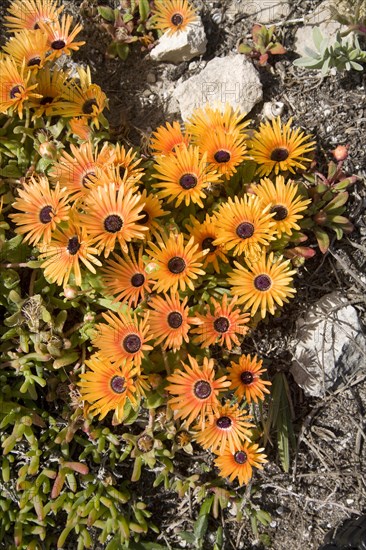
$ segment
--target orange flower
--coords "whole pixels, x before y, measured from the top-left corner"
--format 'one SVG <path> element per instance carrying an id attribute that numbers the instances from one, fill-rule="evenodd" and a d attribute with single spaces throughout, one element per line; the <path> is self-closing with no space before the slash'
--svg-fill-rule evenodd
<path id="1" fill-rule="evenodd" d="M 259 448 L 258 444 L 251 444 L 248 442 L 244 442 L 236 449 L 232 450 L 229 445 L 227 445 L 220 456 L 215 459 L 215 464 L 220 470 L 220 477 L 228 477 L 232 483 L 237 477 L 240 485 L 247 484 L 250 480 L 252 476 L 253 468 L 263 469 L 263 464 L 267 462 L 265 454 L 262 454 L 263 448 Z"/>
<path id="2" fill-rule="evenodd" d="M 189 136 L 185 136 L 182 132 L 181 127 L 179 122 L 175 121 L 171 124 L 167 122 L 164 126 L 159 126 L 155 132 L 154 131 L 150 140 L 150 148 L 154 151 L 156 155 L 167 155 L 174 152 L 177 145 L 185 144 L 188 148 L 189 142 Z"/>
<path id="3" fill-rule="evenodd" d="M 171 296 L 165 294 L 164 298 L 159 296 L 154 297 L 149 301 L 149 305 L 152 309 L 149 316 L 150 324 L 150 334 L 152 338 L 156 339 L 155 345 L 162 343 L 163 349 L 171 349 L 176 352 L 182 345 L 184 339 L 188 343 L 188 334 L 189 326 L 188 315 L 189 309 L 186 305 L 188 300 L 187 296 L 182 302 L 180 302 L 178 293 L 171 293 Z"/>
<path id="4" fill-rule="evenodd" d="M 262 360 L 258 360 L 256 354 L 252 359 L 249 354 L 248 356 L 242 355 L 239 360 L 239 363 L 231 362 L 231 367 L 228 368 L 228 377 L 231 382 L 230 388 L 235 390 L 235 394 L 240 401 L 245 397 L 248 404 L 252 402 L 258 403 L 258 399 L 263 400 L 265 399 L 264 393 L 270 394 L 270 392 L 266 387 L 267 385 L 271 386 L 271 382 L 262 380 L 260 375 L 267 370 L 265 369 L 261 369 L 262 364 Z"/>
<path id="5" fill-rule="evenodd" d="M 176 396 L 168 400 L 169 405 L 174 411 L 177 418 L 187 419 L 185 424 L 189 425 L 200 416 L 202 422 L 204 422 L 205 414 L 214 412 L 219 405 L 218 397 L 220 392 L 224 391 L 228 387 L 229 383 L 225 376 L 215 380 L 214 360 L 205 358 L 203 360 L 203 365 L 199 366 L 197 360 L 188 355 L 190 366 L 182 362 L 182 370 L 176 371 L 167 378 L 169 384 L 166 388 L 170 394 Z"/>
<path id="6" fill-rule="evenodd" d="M 222 346 L 226 345 L 227 349 L 231 350 L 233 344 L 240 345 L 237 334 L 244 336 L 248 331 L 246 324 L 250 319 L 249 313 L 241 313 L 240 309 L 235 307 L 238 298 L 231 299 L 231 303 L 227 303 L 228 294 L 224 294 L 221 304 L 211 297 L 210 301 L 214 308 L 214 313 L 209 312 L 204 315 L 197 313 L 195 318 L 192 319 L 192 323 L 200 326 L 191 331 L 194 334 L 199 334 L 194 338 L 193 342 L 199 344 L 204 348 L 216 343 Z"/>

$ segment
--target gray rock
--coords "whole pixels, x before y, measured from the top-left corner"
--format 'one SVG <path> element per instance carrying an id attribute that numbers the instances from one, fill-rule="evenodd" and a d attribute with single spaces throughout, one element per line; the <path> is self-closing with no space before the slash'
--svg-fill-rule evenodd
<path id="1" fill-rule="evenodd" d="M 310 308 L 304 316 L 297 321 L 297 337 L 294 348 L 291 371 L 295 380 L 304 390 L 307 395 L 320 397 L 324 396 L 326 391 L 336 387 L 357 371 L 366 369 L 366 339 L 362 332 L 356 309 L 348 303 L 347 299 L 337 292 L 334 292 L 325 296 Z"/>
<path id="2" fill-rule="evenodd" d="M 328 38 L 330 44 L 334 43 L 336 39 L 336 35 L 337 31 L 342 31 L 347 28 L 336 21 L 331 20 L 331 13 L 329 9 L 329 0 L 325 0 L 306 18 L 304 27 L 298 28 L 295 34 L 295 52 L 304 57 L 308 55 L 305 49 L 306 47 L 314 50 L 314 45 L 312 35 L 313 28 L 317 25 L 325 38 Z"/>
<path id="3" fill-rule="evenodd" d="M 290 12 L 290 2 L 286 0 L 231 0 L 226 11 L 226 16 L 232 20 L 241 15 L 251 16 L 252 20 L 258 23 L 265 24 L 279 21 L 288 16 Z"/>
<path id="4" fill-rule="evenodd" d="M 208 103 L 213 106 L 228 102 L 235 108 L 240 108 L 243 113 L 248 113 L 262 98 L 262 87 L 257 72 L 250 61 L 240 54 L 212 59 L 200 73 L 191 77 L 177 86 L 174 92 L 173 96 L 179 103 L 182 119 L 187 119 L 197 107 L 203 106 Z"/>
<path id="5" fill-rule="evenodd" d="M 186 29 L 173 34 L 164 33 L 160 38 L 158 44 L 150 51 L 150 57 L 155 61 L 178 63 L 185 61 L 189 61 L 193 58 L 203 55 L 206 50 L 207 40 L 201 20 L 198 18 L 195 22 L 188 25 Z"/>

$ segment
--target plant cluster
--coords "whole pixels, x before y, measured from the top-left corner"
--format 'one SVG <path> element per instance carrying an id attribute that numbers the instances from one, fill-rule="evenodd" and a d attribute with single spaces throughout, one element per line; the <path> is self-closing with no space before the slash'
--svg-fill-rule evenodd
<path id="1" fill-rule="evenodd" d="M 254 60 L 261 66 L 265 66 L 273 55 L 282 55 L 286 53 L 286 50 L 280 42 L 276 41 L 275 34 L 275 25 L 268 28 L 264 25 L 254 24 L 251 31 L 253 43 L 252 45 L 245 43 L 243 43 L 241 39 L 238 45 L 238 53 L 242 53 Z"/>
<path id="2" fill-rule="evenodd" d="M 79 68 L 75 77 L 56 63 L 61 54 L 69 55 L 83 44 L 75 39 L 82 29 L 52 1 L 34 0 L 12 2 L 6 23 L 12 34 L 0 55 L 0 166 L 1 188 L 0 239 L 0 304 L 5 326 L 0 329 L 1 379 L 0 435 L 3 452 L 0 503 L 0 540 L 8 549 L 62 549 L 69 539 L 76 549 L 92 548 L 97 540 L 109 549 L 149 548 L 149 532 L 158 533 L 151 494 L 139 488 L 160 486 L 181 496 L 190 491 L 201 510 L 192 530 L 181 533 L 181 537 L 201 548 L 211 513 L 214 519 L 229 506 L 239 522 L 244 514 L 250 518 L 256 533 L 258 521 L 268 525 L 269 516 L 246 498 L 243 487 L 268 460 L 263 450 L 271 429 L 276 429 L 281 462 L 288 469 L 290 432 L 286 380 L 279 372 L 270 383 L 262 359 L 249 348 L 247 337 L 264 318 L 278 314 L 295 295 L 296 267 L 315 253 L 319 232 L 352 230 L 343 213 L 348 194 L 343 190 L 354 181 L 342 172 L 343 159 L 330 164 L 329 175 L 323 176 L 310 164 L 316 141 L 278 118 L 249 131 L 250 120 L 228 106 L 198 108 L 183 128 L 177 121 L 159 126 L 150 138 L 150 157 L 111 141 L 103 112 L 109 103 L 100 87 L 92 83 L 89 68 Z M 224 534 L 216 522 L 216 549 L 221 547 Z M 264 400 L 273 387 L 273 399 L 267 406 Z M 175 18 L 175 27 L 182 27 L 186 20 Z"/>

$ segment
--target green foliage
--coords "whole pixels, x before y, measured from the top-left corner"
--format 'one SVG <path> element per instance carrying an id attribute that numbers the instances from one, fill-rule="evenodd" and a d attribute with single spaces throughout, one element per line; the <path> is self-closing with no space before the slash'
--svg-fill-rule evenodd
<path id="1" fill-rule="evenodd" d="M 365 0 L 340 0 L 329 3 L 329 8 L 332 19 L 339 22 L 339 23 L 348 27 L 348 32 L 355 32 L 365 36 L 366 32 L 366 5 Z"/>
<path id="2" fill-rule="evenodd" d="M 361 72 L 364 68 L 362 64 L 366 62 L 366 51 L 362 50 L 359 42 L 357 36 L 343 38 L 340 32 L 337 33 L 335 42 L 331 44 L 329 38 L 324 37 L 319 28 L 314 26 L 313 33 L 313 40 L 316 50 L 306 47 L 305 48 L 308 57 L 302 57 L 293 61 L 294 65 L 301 67 L 320 70 L 325 77 L 332 69 L 339 71 L 349 71 L 353 69 Z"/>
<path id="3" fill-rule="evenodd" d="M 238 51 L 257 61 L 260 66 L 265 66 L 272 56 L 277 55 L 282 55 L 286 53 L 286 50 L 280 42 L 276 41 L 275 34 L 275 25 L 268 28 L 263 25 L 255 24 L 252 29 L 252 37 L 253 43 L 252 45 L 240 42 L 238 46 Z"/>

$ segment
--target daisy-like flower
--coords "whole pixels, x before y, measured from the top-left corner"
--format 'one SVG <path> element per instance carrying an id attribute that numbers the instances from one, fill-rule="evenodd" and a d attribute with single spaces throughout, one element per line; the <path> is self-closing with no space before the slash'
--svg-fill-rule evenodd
<path id="1" fill-rule="evenodd" d="M 231 382 L 230 388 L 235 390 L 235 394 L 240 402 L 245 397 L 247 403 L 253 402 L 258 403 L 258 399 L 263 400 L 265 399 L 264 393 L 270 393 L 266 386 L 271 384 L 271 382 L 262 380 L 260 375 L 267 370 L 262 368 L 262 360 L 259 360 L 256 354 L 253 358 L 249 355 L 242 355 L 239 360 L 239 363 L 231 362 L 231 367 L 228 368 L 228 377 Z"/>
<path id="2" fill-rule="evenodd" d="M 128 399 L 132 404 L 136 404 L 136 396 L 137 392 L 134 382 L 134 376 L 137 370 L 125 365 L 122 366 L 113 364 L 109 361 L 97 354 L 93 354 L 90 359 L 85 361 L 88 370 L 84 373 L 80 374 L 80 379 L 79 383 L 81 398 L 92 405 L 87 409 L 94 415 L 99 416 L 101 421 L 110 411 L 114 411 L 114 414 L 118 422 L 122 422 L 124 413 L 124 407 Z"/>
<path id="3" fill-rule="evenodd" d="M 177 148 L 175 154 L 168 157 L 164 156 L 157 157 L 157 163 L 153 166 L 157 172 L 152 175 L 162 182 L 153 185 L 160 190 L 158 195 L 163 198 L 168 198 L 168 203 L 176 199 L 175 206 L 178 207 L 183 201 L 187 207 L 192 202 L 203 208 L 203 203 L 201 199 L 206 197 L 204 190 L 211 184 L 219 180 L 219 175 L 211 168 L 207 164 L 207 155 L 203 154 L 201 158 L 199 148 L 191 146 L 187 148 L 185 145 Z"/>
<path id="4" fill-rule="evenodd" d="M 246 257 L 251 258 L 257 256 L 260 252 L 262 247 L 268 246 L 271 241 L 275 239 L 274 232 L 275 223 L 272 220 L 273 214 L 269 212 L 270 206 L 264 208 L 261 200 L 253 195 L 246 194 L 243 198 L 239 199 L 236 195 L 234 202 L 230 196 L 226 203 L 222 204 L 215 216 L 215 220 L 218 236 L 214 242 L 215 245 L 223 245 L 228 250 L 233 249 L 233 255 L 239 255 L 244 253 Z"/>
<path id="5" fill-rule="evenodd" d="M 98 168 L 103 168 L 103 165 L 111 162 L 114 155 L 106 143 L 99 152 L 97 147 L 93 150 L 93 145 L 89 142 L 82 144 L 78 147 L 72 144 L 70 146 L 71 154 L 63 151 L 57 163 L 55 163 L 50 172 L 50 177 L 55 181 L 59 181 L 61 186 L 65 186 L 69 194 L 75 199 L 85 196 L 92 185 L 91 177 L 95 176 Z"/>
<path id="6" fill-rule="evenodd" d="M 254 161 L 258 164 L 257 173 L 262 176 L 268 176 L 273 170 L 276 175 L 281 171 L 289 171 L 293 173 L 299 168 L 303 170 L 306 169 L 306 164 L 310 162 L 310 158 L 306 155 L 315 149 L 316 141 L 309 141 L 310 137 L 305 135 L 298 127 L 296 130 L 291 129 L 292 118 L 283 126 L 280 117 L 276 119 L 261 123 L 259 129 L 250 141 L 250 154 Z"/>
<path id="7" fill-rule="evenodd" d="M 83 203 L 84 213 L 80 215 L 81 221 L 87 232 L 96 244 L 100 251 L 104 250 L 104 256 L 108 257 L 111 251 L 113 251 L 118 241 L 124 253 L 128 251 L 127 243 L 134 238 L 140 239 L 144 239 L 144 232 L 147 228 L 137 224 L 141 211 L 139 204 L 139 197 L 133 194 L 131 189 L 125 191 L 122 185 L 117 191 L 114 184 L 110 184 L 109 186 L 97 187 L 89 192 Z"/>
<path id="8" fill-rule="evenodd" d="M 201 425 L 196 426 L 197 434 L 194 439 L 205 449 L 211 449 L 213 452 L 217 450 L 222 454 L 227 444 L 232 452 L 241 447 L 245 439 L 250 442 L 251 433 L 250 428 L 254 425 L 248 421 L 252 418 L 247 414 L 245 410 L 240 410 L 237 404 L 233 405 L 226 403 L 225 405 L 221 405 L 213 412 L 208 414 L 208 420 L 203 430 Z"/>
<path id="9" fill-rule="evenodd" d="M 226 133 L 230 134 L 234 132 L 238 132 L 244 136 L 242 137 L 247 137 L 242 131 L 249 125 L 250 120 L 244 121 L 245 115 L 241 113 L 238 107 L 235 111 L 229 103 L 213 108 L 208 104 L 201 108 L 196 109 L 188 120 L 186 127 L 187 133 L 192 136 L 193 141 L 196 143 L 200 143 L 207 135 L 220 129 Z"/>
<path id="10" fill-rule="evenodd" d="M 184 135 L 182 131 L 180 123 L 175 120 L 171 125 L 168 121 L 165 125 L 159 126 L 150 139 L 150 147 L 158 156 L 159 154 L 166 155 L 175 152 L 176 146 L 184 144 L 188 147 L 189 143 L 189 135 Z"/>
<path id="11" fill-rule="evenodd" d="M 195 10 L 189 4 L 188 0 L 156 0 L 155 4 L 155 8 L 153 11 L 153 19 L 155 24 L 155 28 L 163 31 L 163 32 L 167 31 L 168 34 L 173 34 L 181 31 L 186 30 L 187 26 L 196 21 L 197 17 Z"/>
<path id="12" fill-rule="evenodd" d="M 157 234 L 161 227 L 161 222 L 160 218 L 169 214 L 170 212 L 163 209 L 161 205 L 161 201 L 153 194 L 147 194 L 147 191 L 144 189 L 140 196 L 139 203 L 141 205 L 143 205 L 140 213 L 141 217 L 137 223 L 144 226 L 148 228 L 149 232 L 145 234 L 147 239 L 150 233 Z"/>
<path id="13" fill-rule="evenodd" d="M 131 148 L 127 151 L 123 145 L 117 144 L 113 149 L 114 156 L 113 159 L 113 164 L 117 169 L 120 177 L 121 177 L 125 187 L 129 186 L 133 184 L 137 184 L 141 179 L 144 173 L 144 169 L 138 166 L 142 160 L 141 158 L 136 158 L 138 153 Z"/>
<path id="14" fill-rule="evenodd" d="M 174 410 L 176 418 L 186 419 L 185 425 L 188 426 L 200 416 L 201 422 L 204 423 L 205 415 L 214 413 L 219 406 L 218 396 L 220 392 L 225 391 L 228 387 L 229 383 L 225 376 L 215 380 L 214 360 L 204 357 L 202 365 L 199 365 L 196 359 L 188 355 L 190 365 L 182 363 L 182 368 L 176 371 L 171 375 L 167 377 L 169 384 L 166 388 L 169 393 L 175 397 L 170 398 L 168 402 L 169 406 Z"/>
<path id="15" fill-rule="evenodd" d="M 79 67 L 78 71 L 80 82 L 78 83 L 74 80 L 66 84 L 63 93 L 64 101 L 57 110 L 57 114 L 66 117 L 81 117 L 90 120 L 99 130 L 99 121 L 98 117 L 107 106 L 108 102 L 105 94 L 98 85 L 92 84 L 91 79 L 90 69 L 88 66 L 87 71 Z"/>
<path id="16" fill-rule="evenodd" d="M 142 358 L 145 352 L 154 349 L 145 343 L 148 341 L 147 335 L 149 327 L 147 324 L 148 320 L 148 312 L 145 316 L 143 320 L 139 320 L 136 315 L 127 310 L 125 313 L 118 313 L 118 316 L 111 312 L 101 314 L 106 322 L 96 325 L 96 333 L 92 340 L 93 345 L 99 349 L 100 355 L 114 363 L 123 364 L 128 363 L 140 367 Z"/>
<path id="17" fill-rule="evenodd" d="M 199 249 L 203 251 L 209 250 L 204 259 L 203 268 L 205 268 L 209 265 L 212 264 L 216 273 L 220 272 L 219 260 L 222 260 L 225 264 L 229 262 L 224 252 L 224 248 L 225 247 L 213 244 L 218 236 L 217 227 L 215 222 L 215 218 L 211 217 L 207 214 L 204 222 L 201 223 L 191 215 L 190 222 L 192 226 L 187 226 L 187 230 L 194 239 L 195 243 L 199 243 Z"/>
<path id="18" fill-rule="evenodd" d="M 43 66 L 45 62 L 48 49 L 47 40 L 47 36 L 39 30 L 32 31 L 28 30 L 24 30 L 16 33 L 9 40 L 3 48 L 6 53 L 13 58 L 18 66 L 22 66 L 24 61 L 26 67 L 37 70 Z"/>
<path id="19" fill-rule="evenodd" d="M 52 0 L 13 0 L 7 10 L 9 15 L 5 17 L 6 21 L 5 25 L 12 31 L 20 31 L 25 29 L 34 30 L 39 29 L 39 22 L 50 23 L 57 23 L 60 14 L 64 8 L 63 6 L 58 7 L 56 1 Z"/>
<path id="20" fill-rule="evenodd" d="M 101 187 L 108 186 L 112 184 L 115 186 L 116 190 L 123 188 L 125 191 L 132 190 L 134 194 L 137 192 L 136 179 L 132 178 L 128 178 L 121 175 L 121 171 L 118 165 L 111 164 L 107 164 L 103 167 L 98 167 L 95 171 L 95 175 L 91 175 L 89 178 L 91 183 L 93 187 Z M 109 147 L 110 152 L 112 153 L 113 149 Z"/>
<path id="21" fill-rule="evenodd" d="M 129 306 L 136 307 L 140 300 L 144 300 L 146 295 L 151 292 L 151 280 L 149 275 L 146 271 L 142 258 L 142 249 L 140 246 L 137 261 L 132 246 L 127 253 L 121 257 L 115 258 L 118 261 L 108 260 L 105 266 L 102 270 L 103 277 L 102 278 L 103 283 L 109 293 L 116 296 L 115 301 L 127 302 Z"/>
<path id="22" fill-rule="evenodd" d="M 272 219 L 275 223 L 275 228 L 279 238 L 284 234 L 291 235 L 294 230 L 300 230 L 300 226 L 296 222 L 304 216 L 299 212 L 303 212 L 312 201 L 309 199 L 305 199 L 298 194 L 298 186 L 292 181 L 285 182 L 283 176 L 280 175 L 276 177 L 275 183 L 267 178 L 262 179 L 259 184 L 252 187 L 252 192 L 260 198 L 264 207 L 270 206 L 270 213 L 274 214 Z"/>
<path id="23" fill-rule="evenodd" d="M 175 291 L 179 288 L 180 290 L 185 291 L 187 285 L 191 290 L 194 290 L 193 280 L 197 279 L 199 275 L 203 275 L 206 273 L 201 269 L 204 253 L 198 251 L 198 244 L 194 244 L 194 240 L 192 237 L 185 245 L 183 233 L 179 233 L 178 235 L 174 234 L 170 236 L 163 234 L 157 245 L 153 243 L 150 243 L 151 250 L 147 251 L 156 268 L 150 275 L 156 282 L 153 290 L 160 292 Z"/>
<path id="24" fill-rule="evenodd" d="M 250 263 L 247 269 L 237 262 L 233 262 L 237 268 L 233 272 L 229 273 L 228 281 L 232 286 L 231 290 L 233 294 L 238 296 L 238 303 L 243 303 L 247 309 L 251 308 L 251 314 L 253 317 L 259 308 L 262 317 L 263 319 L 268 311 L 274 315 L 277 304 L 282 307 L 284 303 L 289 301 L 297 291 L 292 287 L 293 275 L 296 271 L 290 269 L 290 260 L 283 261 L 283 256 L 276 259 L 272 252 L 267 256 L 265 251 L 263 251 L 261 257 L 252 263 Z"/>
<path id="25" fill-rule="evenodd" d="M 82 278 L 80 267 L 80 262 L 84 264 L 86 268 L 95 274 L 96 272 L 94 265 L 99 266 L 103 265 L 98 259 L 93 256 L 98 252 L 96 248 L 92 247 L 91 242 L 86 233 L 85 228 L 81 227 L 80 223 L 74 212 L 66 229 L 56 229 L 49 244 L 40 247 L 41 252 L 40 259 L 44 260 L 41 266 L 47 279 L 60 285 L 66 285 L 72 272 L 74 275 L 76 285 L 81 286 Z"/>
<path id="26" fill-rule="evenodd" d="M 247 484 L 253 475 L 253 467 L 263 470 L 263 463 L 269 462 L 266 459 L 266 455 L 261 452 L 265 449 L 263 448 L 259 448 L 258 444 L 252 444 L 246 441 L 235 450 L 230 449 L 230 447 L 226 446 L 222 454 L 215 459 L 215 465 L 219 468 L 221 477 L 228 477 L 232 483 L 236 477 L 238 480 L 240 485 Z"/>
<path id="27" fill-rule="evenodd" d="M 55 60 L 64 54 L 71 55 L 72 51 L 77 51 L 79 47 L 85 44 L 85 41 L 74 42 L 75 37 L 82 31 L 82 25 L 78 24 L 71 30 L 70 28 L 73 22 L 73 17 L 69 15 L 63 15 L 60 22 L 58 19 L 56 22 L 46 23 L 39 20 L 39 28 L 47 35 L 49 48 L 51 49 L 50 60 Z"/>
<path id="28" fill-rule="evenodd" d="M 50 188 L 49 183 L 46 177 L 41 177 L 37 180 L 31 176 L 29 183 L 23 183 L 23 189 L 18 190 L 20 198 L 15 200 L 13 207 L 22 213 L 10 214 L 11 218 L 18 227 L 15 230 L 16 233 L 24 235 L 24 240 L 32 244 L 37 244 L 41 239 L 45 245 L 51 241 L 51 232 L 56 229 L 57 224 L 67 220 L 69 212 L 68 198 L 64 190 L 60 190 L 59 184 L 53 189 Z"/>
<path id="29" fill-rule="evenodd" d="M 247 151 L 245 137 L 237 131 L 228 133 L 221 128 L 217 128 L 216 130 L 208 133 L 198 142 L 202 153 L 207 152 L 207 160 L 210 164 L 212 169 L 217 170 L 227 181 L 237 171 L 237 167 L 248 157 L 246 155 Z"/>
<path id="30" fill-rule="evenodd" d="M 17 114 L 21 120 L 23 116 L 24 103 L 29 99 L 40 95 L 34 91 L 37 87 L 37 84 L 32 84 L 29 82 L 31 73 L 25 66 L 25 61 L 21 67 L 18 67 L 15 62 L 10 56 L 0 60 L 0 113 Z"/>
<path id="31" fill-rule="evenodd" d="M 232 299 L 228 305 L 227 294 L 222 297 L 222 303 L 217 302 L 214 298 L 210 297 L 210 305 L 212 305 L 214 310 L 213 314 L 208 310 L 204 315 L 197 313 L 191 322 L 199 326 L 190 332 L 199 335 L 194 338 L 193 342 L 199 344 L 204 348 L 216 343 L 221 346 L 225 345 L 227 349 L 231 350 L 233 344 L 240 345 L 237 335 L 243 336 L 249 331 L 246 325 L 250 319 L 249 313 L 241 313 L 240 309 L 235 307 L 238 298 Z"/>
<path id="32" fill-rule="evenodd" d="M 38 97 L 34 97 L 30 99 L 29 104 L 34 111 L 34 119 L 44 115 L 49 116 L 57 112 L 63 97 L 64 84 L 67 77 L 67 75 L 62 71 L 55 69 L 51 72 L 50 67 L 44 67 L 33 79 L 37 86 Z"/>
<path id="33" fill-rule="evenodd" d="M 156 339 L 155 345 L 162 343 L 163 349 L 171 349 L 176 352 L 182 346 L 183 340 L 188 343 L 188 332 L 190 324 L 188 319 L 189 309 L 187 305 L 188 298 L 186 297 L 181 303 L 177 292 L 170 295 L 164 295 L 164 297 L 156 296 L 149 301 L 149 305 L 152 309 L 149 316 L 150 330 L 151 337 Z"/>

